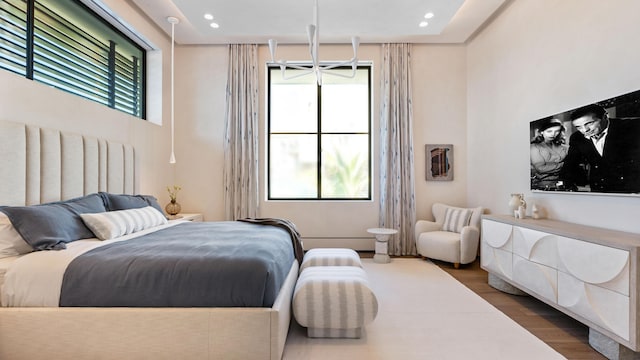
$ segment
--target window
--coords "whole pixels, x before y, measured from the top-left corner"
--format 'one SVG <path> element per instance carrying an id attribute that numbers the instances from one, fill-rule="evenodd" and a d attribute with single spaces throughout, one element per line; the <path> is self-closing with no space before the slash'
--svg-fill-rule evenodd
<path id="1" fill-rule="evenodd" d="M 144 95 L 145 53 L 144 49 L 125 36 L 79 2 L 71 0 L 46 1 L 42 0 L 0 0 L 0 68 L 17 73 L 31 79 L 97 102 L 141 118 L 145 117 Z"/>
<path id="2" fill-rule="evenodd" d="M 353 78 L 325 75 L 321 86 L 317 85 L 315 73 L 296 77 L 296 70 L 286 70 L 287 80 L 283 78 L 281 70 L 277 67 L 269 67 L 268 72 L 268 101 L 269 105 L 268 120 L 268 133 L 267 198 L 271 200 L 371 200 L 371 66 L 359 66 Z M 352 72 L 351 67 L 334 69 L 348 77 Z"/>

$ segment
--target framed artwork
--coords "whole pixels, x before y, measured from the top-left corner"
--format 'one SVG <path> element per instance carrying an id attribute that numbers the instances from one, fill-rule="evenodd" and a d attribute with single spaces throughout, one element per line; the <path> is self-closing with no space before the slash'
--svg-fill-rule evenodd
<path id="1" fill-rule="evenodd" d="M 453 181 L 453 144 L 425 144 L 426 174 L 426 181 Z"/>
<path id="2" fill-rule="evenodd" d="M 553 192 L 640 196 L 640 89 L 632 92 L 586 105 L 532 121 L 528 129 L 530 154 L 530 189 L 535 192 Z"/>

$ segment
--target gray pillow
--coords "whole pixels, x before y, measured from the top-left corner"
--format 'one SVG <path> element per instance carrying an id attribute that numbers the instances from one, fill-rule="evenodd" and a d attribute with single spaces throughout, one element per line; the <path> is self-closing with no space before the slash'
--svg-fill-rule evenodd
<path id="1" fill-rule="evenodd" d="M 108 211 L 126 210 L 146 207 L 148 206 L 152 206 L 162 214 L 164 214 L 163 210 L 154 196 L 148 195 L 138 195 L 116 194 L 101 192 L 100 195 L 104 198 L 106 207 Z"/>
<path id="2" fill-rule="evenodd" d="M 7 216 L 16 230 L 28 244 L 36 250 L 57 250 L 66 248 L 65 244 L 76 240 L 96 237 L 82 220 L 79 214 L 105 212 L 106 210 L 102 197 L 96 193 L 86 196 L 65 201 L 49 203 L 39 205 L 20 207 L 8 207 L 0 208 Z"/>

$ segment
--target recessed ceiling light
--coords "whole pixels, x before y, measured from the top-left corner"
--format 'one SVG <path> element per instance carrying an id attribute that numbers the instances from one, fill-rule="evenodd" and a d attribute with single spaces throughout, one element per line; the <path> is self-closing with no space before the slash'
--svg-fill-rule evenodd
<path id="1" fill-rule="evenodd" d="M 210 25 L 211 27 L 216 29 L 219 28 L 219 24 L 214 22 L 210 23 Z"/>
<path id="2" fill-rule="evenodd" d="M 427 21 L 424 21 L 420 22 L 419 26 L 422 27 L 426 27 L 428 26 L 428 22 Z"/>
<path id="3" fill-rule="evenodd" d="M 429 12 L 425 14 L 424 18 L 429 19 L 434 17 L 434 13 L 433 12 Z"/>
<path id="4" fill-rule="evenodd" d="M 213 20 L 214 18 L 214 16 L 213 15 L 209 13 L 205 13 L 204 16 L 205 19 L 208 20 Z"/>

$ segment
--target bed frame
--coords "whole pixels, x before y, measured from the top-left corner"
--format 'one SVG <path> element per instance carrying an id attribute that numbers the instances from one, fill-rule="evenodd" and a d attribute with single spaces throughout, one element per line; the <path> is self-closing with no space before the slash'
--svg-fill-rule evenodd
<path id="1" fill-rule="evenodd" d="M 298 264 L 294 261 L 286 280 L 273 306 L 267 308 L 0 308 L 0 358 L 13 360 L 90 358 L 99 359 L 281 359 L 291 319 L 291 300 L 298 273 Z M 0 205 L 30 205 L 72 198 L 100 191 L 133 194 L 135 186 L 135 153 L 131 145 L 8 121 L 0 121 Z"/>

